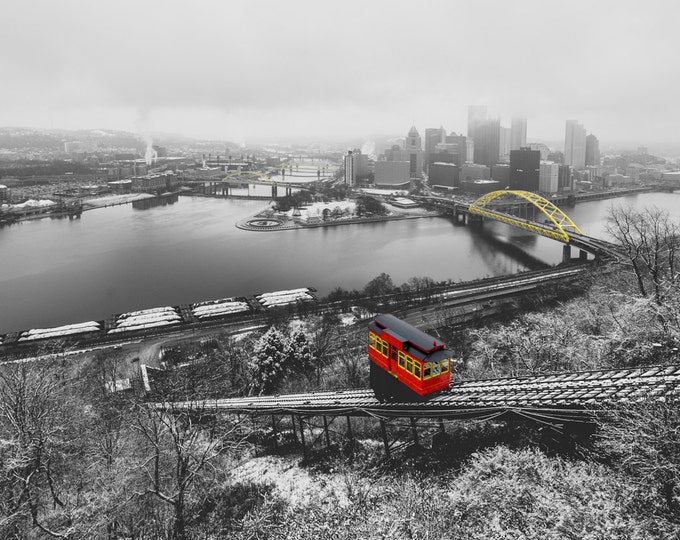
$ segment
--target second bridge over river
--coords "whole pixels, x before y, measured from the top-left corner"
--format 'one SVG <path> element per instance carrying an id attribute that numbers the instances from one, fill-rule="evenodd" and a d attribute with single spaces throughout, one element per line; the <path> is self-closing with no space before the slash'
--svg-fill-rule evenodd
<path id="1" fill-rule="evenodd" d="M 618 257 L 619 247 L 603 240 L 586 236 L 566 213 L 550 201 L 535 193 L 519 190 L 502 190 L 489 193 L 470 203 L 445 198 L 425 197 L 419 199 L 425 204 L 436 207 L 453 218 L 455 223 L 462 224 L 481 223 L 483 219 L 493 219 L 563 243 L 563 261 L 568 262 L 571 258 L 571 246 L 580 249 L 580 259 L 586 259 L 588 252 L 595 257 Z"/>

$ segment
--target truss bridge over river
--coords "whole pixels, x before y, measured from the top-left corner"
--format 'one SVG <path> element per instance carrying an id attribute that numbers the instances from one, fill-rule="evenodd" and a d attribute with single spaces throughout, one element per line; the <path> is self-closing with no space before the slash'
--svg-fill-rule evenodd
<path id="1" fill-rule="evenodd" d="M 620 249 L 614 244 L 585 235 L 569 216 L 552 202 L 535 193 L 519 190 L 502 190 L 485 194 L 473 202 L 464 202 L 450 199 L 429 197 L 419 199 L 424 203 L 434 206 L 453 218 L 456 223 L 462 224 L 479 223 L 484 219 L 499 221 L 563 243 L 563 259 L 566 263 L 571 259 L 571 246 L 580 250 L 580 259 L 586 259 L 588 252 L 596 257 L 617 257 Z"/>

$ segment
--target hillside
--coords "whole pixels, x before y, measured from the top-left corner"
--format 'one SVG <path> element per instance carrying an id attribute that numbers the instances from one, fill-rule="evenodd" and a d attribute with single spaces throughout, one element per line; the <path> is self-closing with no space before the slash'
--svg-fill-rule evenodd
<path id="1" fill-rule="evenodd" d="M 41 364 L 22 363 L 0 366 L 0 536 L 10 538 L 482 538 L 676 538 L 680 536 L 680 416 L 676 401 L 640 400 L 604 411 L 595 436 L 575 440 L 545 425 L 501 421 L 431 423 L 415 443 L 385 457 L 378 425 L 370 419 L 353 419 L 351 440 L 343 423 L 332 426 L 329 447 L 317 422 L 308 424 L 306 436 L 318 438 L 309 460 L 303 460 L 298 436 L 287 418 L 273 428 L 271 418 L 219 417 L 199 404 L 190 414 L 150 407 L 148 401 L 367 386 L 365 325 L 342 325 L 335 315 L 288 319 L 274 318 L 268 331 L 232 341 L 218 336 L 165 351 L 164 367 L 147 397 L 136 387 L 111 394 L 106 385 L 127 373 L 131 366 L 113 353 L 75 364 L 59 354 Z M 488 325 L 438 328 L 439 334 L 457 353 L 456 376 L 462 379 L 680 363 L 680 294 L 675 254 L 680 243 L 675 225 L 650 212 L 618 216 L 650 234 L 620 238 L 632 255 L 613 270 L 583 280 L 581 296 L 543 306 L 538 299 L 533 310 Z M 394 436 L 413 441 L 406 421 L 391 426 Z"/>

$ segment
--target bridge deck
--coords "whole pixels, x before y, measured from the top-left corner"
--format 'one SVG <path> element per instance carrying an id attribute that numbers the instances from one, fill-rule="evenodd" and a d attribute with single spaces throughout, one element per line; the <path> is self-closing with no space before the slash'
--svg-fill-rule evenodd
<path id="1" fill-rule="evenodd" d="M 186 402 L 159 404 L 159 406 L 173 408 L 192 408 L 198 406 L 226 412 L 259 415 L 325 415 L 370 416 L 378 418 L 413 417 L 455 419 L 486 419 L 507 415 L 513 415 L 551 423 L 557 423 L 590 419 L 603 405 L 619 402 L 633 402 L 647 398 L 662 398 L 677 394 L 680 390 L 680 364 L 633 369 L 555 374 L 521 378 L 505 378 L 452 383 L 448 390 L 421 402 L 381 402 L 375 398 L 372 390 L 352 390 L 210 400 L 203 402 Z"/>

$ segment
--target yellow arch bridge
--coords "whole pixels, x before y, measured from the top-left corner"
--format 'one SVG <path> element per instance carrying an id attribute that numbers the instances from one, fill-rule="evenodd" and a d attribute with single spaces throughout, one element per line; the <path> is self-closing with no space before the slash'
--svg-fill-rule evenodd
<path id="1" fill-rule="evenodd" d="M 570 235 L 576 234 L 582 236 L 583 234 L 574 222 L 560 209 L 551 202 L 534 193 L 520 190 L 504 190 L 487 193 L 472 203 L 467 208 L 468 212 L 506 223 L 564 243 L 569 244 L 572 239 Z M 518 197 L 530 203 L 541 211 L 549 220 L 545 223 L 539 223 L 494 210 L 490 204 L 497 199 L 508 196 Z"/>

